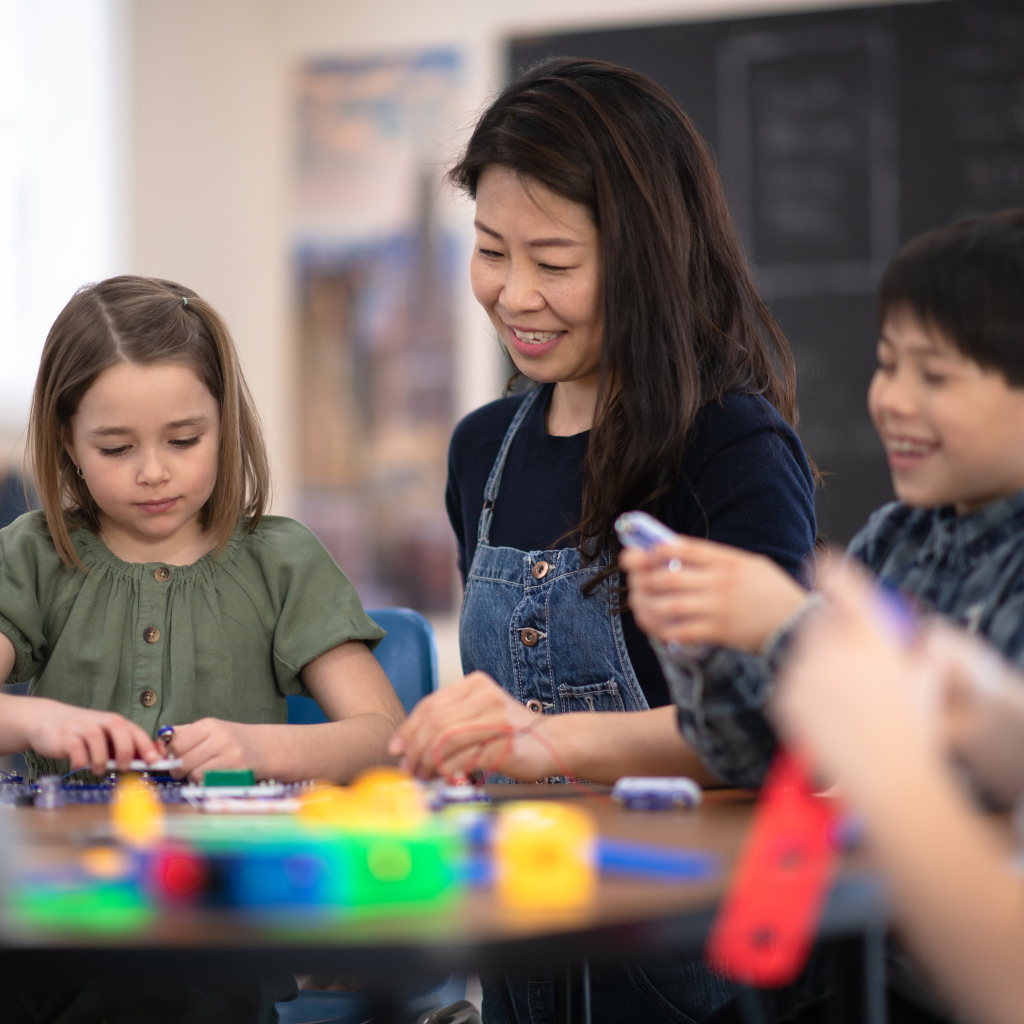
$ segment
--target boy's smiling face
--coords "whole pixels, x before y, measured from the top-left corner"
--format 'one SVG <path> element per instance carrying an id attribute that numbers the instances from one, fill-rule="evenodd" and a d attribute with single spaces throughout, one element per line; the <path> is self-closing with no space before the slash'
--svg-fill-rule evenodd
<path id="1" fill-rule="evenodd" d="M 884 444 L 897 497 L 907 504 L 919 507 L 953 505 L 958 514 L 968 514 L 1024 488 L 1024 388 L 1011 387 L 1001 371 L 985 368 L 959 351 L 947 338 L 906 310 L 892 314 L 885 320 L 878 345 L 878 365 L 867 396 L 870 414 Z"/>

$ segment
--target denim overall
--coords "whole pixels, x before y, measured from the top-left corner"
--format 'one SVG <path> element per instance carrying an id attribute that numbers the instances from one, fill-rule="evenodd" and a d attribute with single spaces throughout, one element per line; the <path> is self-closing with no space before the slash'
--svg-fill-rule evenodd
<path id="1" fill-rule="evenodd" d="M 628 656 L 619 615 L 612 612 L 612 579 L 606 579 L 586 598 L 580 589 L 610 564 L 607 550 L 586 567 L 577 547 L 531 552 L 489 544 L 490 527 L 506 460 L 516 434 L 544 388 L 537 388 L 526 396 L 509 427 L 486 484 L 475 552 L 468 572 L 460 619 L 460 649 L 464 673 L 482 670 L 534 713 L 641 711 L 649 708 Z M 652 964 L 631 959 L 590 963 L 592 1017 L 596 1024 L 637 1020 L 650 1024 L 696 1021 L 726 1002 L 731 993 L 730 985 L 707 971 L 699 954 L 685 954 Z M 548 971 L 483 978 L 485 1024 L 546 1024 L 554 1019 L 554 993 Z M 510 781 L 505 776 L 490 781 Z"/>

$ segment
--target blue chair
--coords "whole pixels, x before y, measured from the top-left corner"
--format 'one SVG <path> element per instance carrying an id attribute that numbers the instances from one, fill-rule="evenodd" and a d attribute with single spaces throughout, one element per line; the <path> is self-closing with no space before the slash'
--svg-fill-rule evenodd
<path id="1" fill-rule="evenodd" d="M 433 631 L 428 621 L 419 613 L 407 608 L 387 608 L 368 611 L 369 616 L 387 631 L 387 635 L 379 644 L 374 652 L 408 714 L 420 699 L 438 688 L 438 657 Z M 328 720 L 313 698 L 291 694 L 288 698 L 288 724 L 319 724 Z"/>
<path id="2" fill-rule="evenodd" d="M 374 652 L 408 714 L 420 699 L 438 688 L 438 663 L 436 645 L 432 628 L 421 614 L 406 608 L 368 610 L 369 616 L 388 632 Z M 360 1024 L 369 1019 L 370 1005 L 361 993 L 302 991 L 296 1000 L 277 1004 L 281 1024 Z M 465 977 L 454 976 L 412 1000 L 408 1006 L 410 1024 L 424 1011 L 454 1003 L 465 996 Z M 288 724 L 316 724 L 329 721 L 312 698 L 291 694 L 288 698 Z"/>

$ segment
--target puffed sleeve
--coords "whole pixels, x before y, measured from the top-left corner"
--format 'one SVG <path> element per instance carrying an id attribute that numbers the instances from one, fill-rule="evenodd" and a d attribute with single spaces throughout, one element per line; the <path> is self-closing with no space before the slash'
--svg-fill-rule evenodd
<path id="1" fill-rule="evenodd" d="M 38 513 L 28 513 L 0 531 L 0 631 L 11 641 L 16 653 L 15 665 L 6 683 L 24 682 L 34 677 L 43 665 L 46 656 L 47 640 L 44 629 L 45 618 L 41 595 L 47 588 L 48 578 L 62 566 Z"/>
<path id="2" fill-rule="evenodd" d="M 386 634 L 365 612 L 352 583 L 312 532 L 293 520 L 276 518 L 267 531 L 261 554 L 264 572 L 275 596 L 277 606 L 272 641 L 274 671 L 280 690 L 285 694 L 306 693 L 299 674 L 304 666 L 326 652 L 351 640 L 363 641 L 372 650 Z"/>

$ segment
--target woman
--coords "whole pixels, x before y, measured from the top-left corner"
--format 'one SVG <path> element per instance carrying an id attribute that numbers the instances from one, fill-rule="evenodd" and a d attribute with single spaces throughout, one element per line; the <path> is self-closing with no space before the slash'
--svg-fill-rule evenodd
<path id="1" fill-rule="evenodd" d="M 683 741 L 657 656 L 625 610 L 620 615 L 614 520 L 623 510 L 646 508 L 677 530 L 767 554 L 797 577 L 814 542 L 813 474 L 795 433 L 794 369 L 790 348 L 755 292 L 712 161 L 691 122 L 667 93 L 638 73 L 598 61 L 555 59 L 538 66 L 505 90 L 482 117 L 450 179 L 476 200 L 477 245 L 471 261 L 472 287 L 519 371 L 541 386 L 485 406 L 459 423 L 451 443 L 447 500 L 465 586 L 459 642 L 467 679 L 421 703 L 390 748 L 422 776 L 484 762 L 519 780 L 566 775 L 608 782 L 626 772 L 690 773 L 708 784 L 717 780 Z M 694 959 L 652 971 L 632 961 L 625 970 L 591 967 L 595 1020 L 700 1018 L 724 998 L 724 987 Z M 485 991 L 488 1018 L 541 1019 L 550 1011 L 550 987 L 532 981 Z M 535 732 L 488 745 L 480 741 L 538 721 L 544 712 L 544 743 Z M 707 729 L 725 729 L 742 708 L 708 708 Z M 711 651 L 707 657 L 734 657 L 741 672 L 744 655 Z"/>

